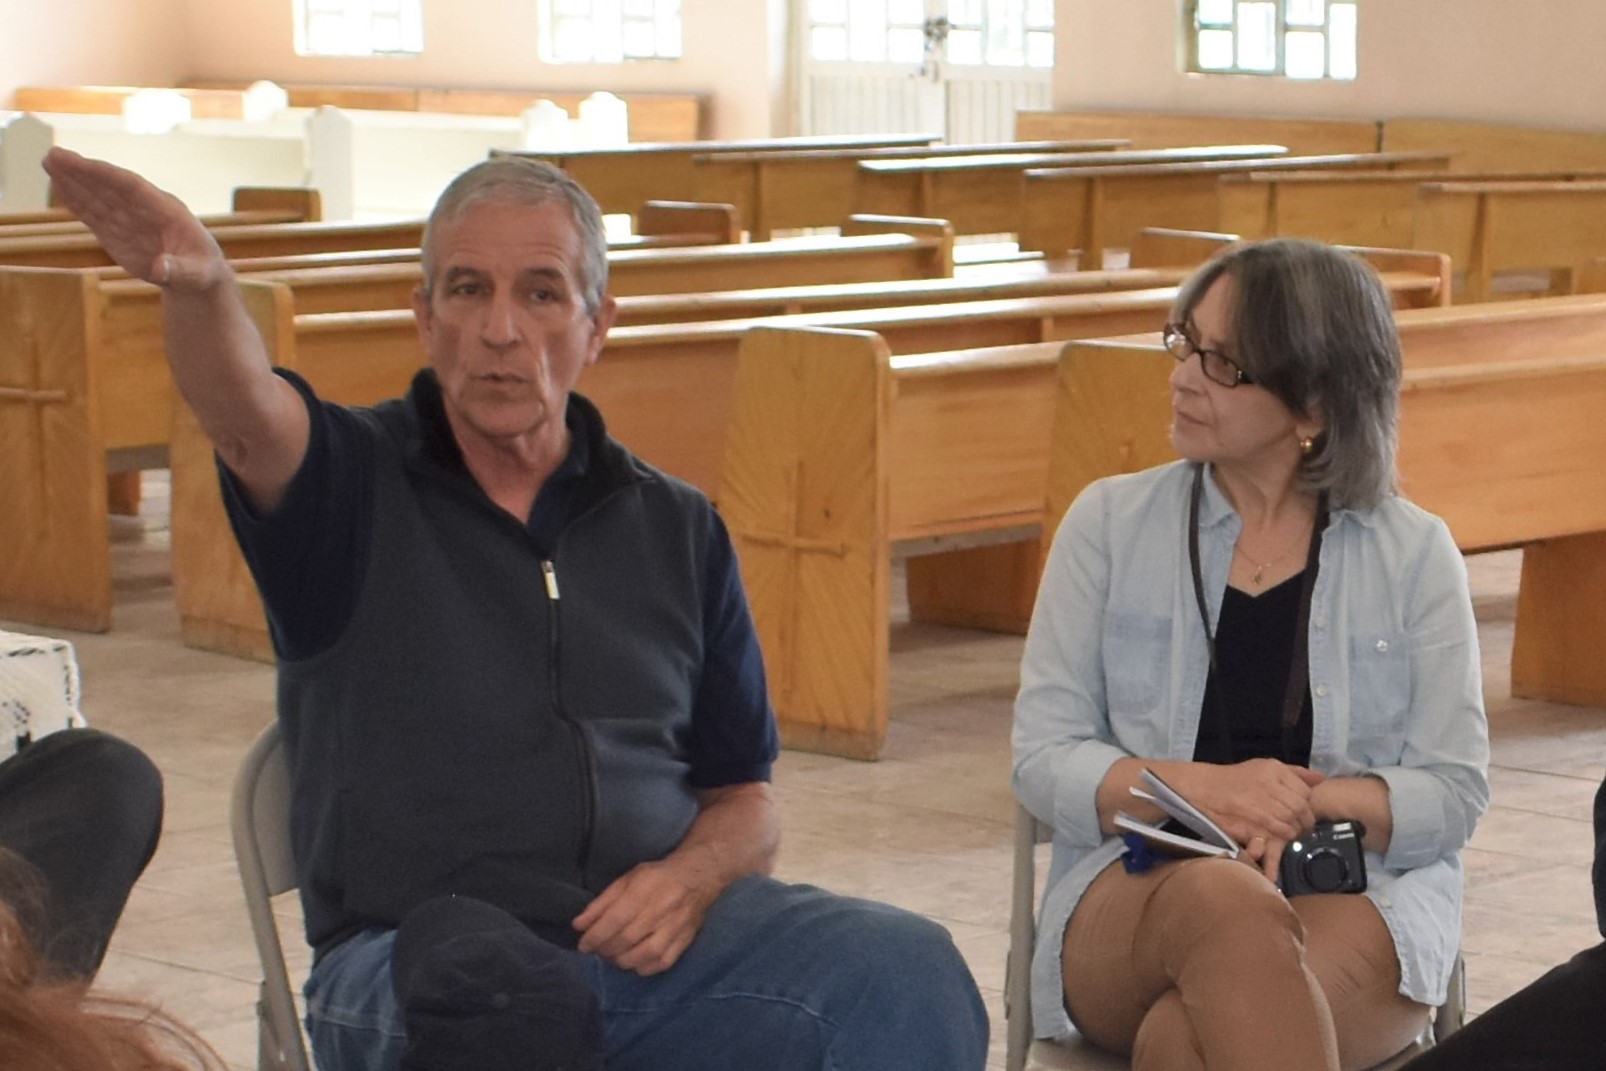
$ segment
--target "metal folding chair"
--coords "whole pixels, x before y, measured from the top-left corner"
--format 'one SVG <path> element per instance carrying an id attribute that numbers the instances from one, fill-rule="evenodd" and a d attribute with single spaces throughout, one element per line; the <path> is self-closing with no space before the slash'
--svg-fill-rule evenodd
<path id="1" fill-rule="evenodd" d="M 271 899 L 298 886 L 290 845 L 289 828 L 290 777 L 277 721 L 265 728 L 249 749 L 235 778 L 231 807 L 231 826 L 236 859 L 262 970 L 257 1008 L 259 1029 L 259 1071 L 311 1071 Z"/>

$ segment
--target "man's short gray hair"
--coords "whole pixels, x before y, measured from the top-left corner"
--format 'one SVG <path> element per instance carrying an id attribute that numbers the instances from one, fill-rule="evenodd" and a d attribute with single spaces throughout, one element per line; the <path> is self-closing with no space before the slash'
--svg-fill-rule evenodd
<path id="1" fill-rule="evenodd" d="M 1401 348 L 1388 291 L 1371 267 L 1351 253 L 1308 239 L 1281 238 L 1235 246 L 1207 263 L 1182 286 L 1172 310 L 1173 322 L 1187 323 L 1195 306 L 1215 281 L 1226 275 L 1234 283 L 1229 315 L 1230 356 L 1261 386 L 1275 395 L 1294 413 L 1305 418 L 1320 410 L 1326 427 L 1300 468 L 1300 485 L 1311 491 L 1328 491 L 1333 507 L 1372 509 L 1394 490 L 1401 365 Z"/>
<path id="2" fill-rule="evenodd" d="M 440 195 L 425 226 L 421 252 L 425 296 L 430 295 L 435 281 L 431 239 L 439 226 L 458 217 L 469 207 L 479 202 L 496 201 L 527 205 L 557 202 L 567 205 L 581 240 L 580 288 L 587 311 L 594 316 L 600 305 L 608 283 L 607 245 L 600 209 L 590 194 L 563 170 L 540 160 L 516 156 L 493 156 L 459 174 Z"/>

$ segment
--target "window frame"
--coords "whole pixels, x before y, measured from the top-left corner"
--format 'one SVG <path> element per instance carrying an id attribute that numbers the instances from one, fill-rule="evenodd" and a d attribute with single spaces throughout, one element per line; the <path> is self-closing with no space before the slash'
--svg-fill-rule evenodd
<path id="1" fill-rule="evenodd" d="M 1323 23 L 1319 26 L 1300 24 L 1291 27 L 1287 18 L 1288 0 L 1229 0 L 1233 8 L 1232 32 L 1235 46 L 1240 24 L 1240 9 L 1245 3 L 1270 2 L 1275 5 L 1276 19 L 1274 34 L 1275 61 L 1271 70 L 1242 67 L 1237 63 L 1236 48 L 1232 67 L 1203 67 L 1200 62 L 1200 35 L 1204 30 L 1224 28 L 1219 24 L 1202 25 L 1199 18 L 1200 0 L 1185 0 L 1183 7 L 1183 31 L 1186 37 L 1185 71 L 1189 74 L 1216 76 L 1222 75 L 1273 78 L 1302 83 L 1353 82 L 1359 78 L 1359 54 L 1351 58 L 1356 72 L 1346 78 L 1332 74 L 1332 15 L 1334 7 L 1343 6 L 1354 8 L 1357 24 L 1360 0 L 1325 0 Z M 1323 74 L 1318 77 L 1293 76 L 1287 73 L 1287 36 L 1291 30 L 1296 33 L 1319 32 L 1323 39 L 1325 57 Z"/>
<path id="2" fill-rule="evenodd" d="M 636 3 L 650 3 L 653 9 L 651 17 L 629 14 L 625 9 L 632 0 L 540 0 L 538 7 L 538 54 L 541 62 L 557 66 L 651 62 L 674 62 L 684 58 L 685 49 L 683 0 L 635 0 Z M 590 22 L 592 34 L 614 32 L 618 55 L 602 52 L 594 47 L 588 56 L 566 55 L 558 51 L 559 23 L 570 19 Z M 651 54 L 626 52 L 629 27 L 648 26 L 655 46 Z M 661 50 L 665 22 L 670 23 L 674 43 L 672 52 Z M 585 14 L 559 10 L 560 3 L 566 6 L 584 5 L 588 10 Z M 612 27 L 603 25 L 611 17 Z"/>
<path id="3" fill-rule="evenodd" d="M 348 59 L 412 57 L 422 55 L 424 48 L 423 15 L 423 0 L 394 0 L 396 14 L 374 12 L 374 0 L 293 0 L 293 47 L 298 57 Z M 313 28 L 314 16 L 332 13 L 321 9 L 339 7 L 347 20 L 359 16 L 351 9 L 358 4 L 369 22 L 370 40 L 373 36 L 373 29 L 381 20 L 394 21 L 403 40 L 402 47 L 391 49 L 370 48 L 366 51 L 328 50 L 317 48 Z M 413 31 L 414 41 L 407 41 L 409 27 Z"/>

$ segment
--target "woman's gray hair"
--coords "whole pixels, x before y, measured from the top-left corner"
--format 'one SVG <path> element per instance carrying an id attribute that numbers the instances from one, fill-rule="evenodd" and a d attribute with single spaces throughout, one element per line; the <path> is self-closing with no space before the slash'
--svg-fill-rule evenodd
<path id="1" fill-rule="evenodd" d="M 434 281 L 432 238 L 438 227 L 456 218 L 469 207 L 479 202 L 496 201 L 525 205 L 559 202 L 567 206 L 579 233 L 581 245 L 580 286 L 587 311 L 594 316 L 600 306 L 608 281 L 607 243 L 600 209 L 590 194 L 566 172 L 543 161 L 517 156 L 494 156 L 463 171 L 441 192 L 424 229 L 421 253 L 425 297 L 430 295 Z"/>
<path id="2" fill-rule="evenodd" d="M 1395 490 L 1401 351 L 1389 293 L 1370 266 L 1355 255 L 1313 240 L 1281 238 L 1235 246 L 1208 262 L 1182 286 L 1172 309 L 1172 321 L 1184 325 L 1209 287 L 1223 275 L 1233 280 L 1229 317 L 1230 356 L 1262 387 L 1272 393 L 1299 417 L 1322 413 L 1326 427 L 1302 462 L 1298 481 L 1307 491 L 1327 491 L 1333 507 L 1372 509 Z"/>

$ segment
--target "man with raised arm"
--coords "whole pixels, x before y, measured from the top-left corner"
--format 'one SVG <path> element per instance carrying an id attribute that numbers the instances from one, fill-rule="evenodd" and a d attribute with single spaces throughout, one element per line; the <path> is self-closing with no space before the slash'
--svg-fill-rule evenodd
<path id="1" fill-rule="evenodd" d="M 560 1068 L 926 1071 L 983 1067 L 988 1024 L 971 976 L 944 930 L 904 911 L 769 879 L 779 828 L 768 782 L 777 744 L 756 640 L 726 531 L 704 496 L 641 462 L 608 436 L 600 413 L 572 388 L 599 355 L 614 315 L 600 215 L 592 198 L 556 168 L 508 157 L 473 166 L 444 191 L 429 220 L 414 311 L 428 362 L 405 397 L 365 410 L 326 404 L 294 373 L 272 370 L 218 247 L 188 209 L 132 173 L 58 149 L 45 162 L 57 190 L 125 269 L 162 287 L 168 355 L 177 384 L 217 448 L 229 516 L 264 598 L 279 663 L 278 705 L 293 774 L 292 838 L 314 964 L 306 986 L 308 1026 L 318 1064 L 326 1070 Z"/>

